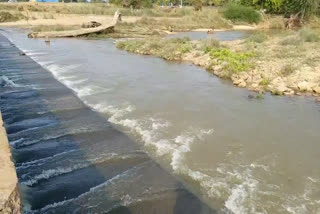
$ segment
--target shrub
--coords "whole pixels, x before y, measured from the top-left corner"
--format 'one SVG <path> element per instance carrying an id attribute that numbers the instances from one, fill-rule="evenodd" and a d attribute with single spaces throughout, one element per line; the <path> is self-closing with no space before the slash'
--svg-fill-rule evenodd
<path id="1" fill-rule="evenodd" d="M 267 86 L 270 82 L 268 79 L 264 79 L 260 81 L 259 85 L 263 86 Z"/>
<path id="2" fill-rule="evenodd" d="M 261 15 L 254 9 L 253 8 L 237 4 L 228 4 L 224 10 L 224 14 L 225 18 L 229 19 L 233 21 L 241 21 L 251 23 L 259 23 L 261 19 Z"/>
<path id="3" fill-rule="evenodd" d="M 307 42 L 318 42 L 320 39 L 319 35 L 316 31 L 309 28 L 302 28 L 299 33 L 300 35 L 300 39 L 301 37 L 302 41 Z"/>

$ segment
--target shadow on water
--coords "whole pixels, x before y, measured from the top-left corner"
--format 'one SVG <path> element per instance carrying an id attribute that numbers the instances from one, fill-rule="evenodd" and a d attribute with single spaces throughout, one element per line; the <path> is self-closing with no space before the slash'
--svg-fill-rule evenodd
<path id="1" fill-rule="evenodd" d="M 24 213 L 148 213 L 216 213 L 203 203 L 170 174 L 164 170 L 144 153 L 139 145 L 134 142 L 121 132 L 112 127 L 110 123 L 98 113 L 91 110 L 85 105 L 67 88 L 52 77 L 52 75 L 28 57 L 21 54 L 19 50 L 4 37 L 0 33 L 0 106 L 12 151 L 19 180 L 23 203 Z"/>

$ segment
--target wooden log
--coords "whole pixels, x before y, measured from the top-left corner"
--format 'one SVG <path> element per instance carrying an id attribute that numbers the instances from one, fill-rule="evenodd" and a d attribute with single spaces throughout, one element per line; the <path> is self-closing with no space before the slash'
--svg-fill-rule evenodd
<path id="1" fill-rule="evenodd" d="M 98 33 L 114 31 L 113 30 L 118 21 L 121 21 L 121 15 L 118 10 L 116 12 L 111 23 L 102 25 L 98 27 L 92 28 L 81 29 L 75 30 L 60 31 L 44 32 L 32 32 L 28 34 L 28 37 L 31 38 L 45 38 L 49 37 L 50 38 L 69 37 L 75 37 L 88 35 L 94 33 Z"/>

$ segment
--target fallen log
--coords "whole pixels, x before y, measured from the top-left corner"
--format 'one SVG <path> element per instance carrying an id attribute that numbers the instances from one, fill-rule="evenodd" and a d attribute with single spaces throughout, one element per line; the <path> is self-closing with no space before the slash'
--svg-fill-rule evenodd
<path id="1" fill-rule="evenodd" d="M 28 34 L 29 39 L 30 38 L 50 38 L 69 37 L 75 37 L 88 35 L 94 33 L 106 33 L 111 32 L 115 29 L 114 28 L 118 21 L 121 21 L 121 14 L 117 10 L 110 24 L 105 24 L 98 27 L 81 29 L 75 30 L 60 31 L 44 32 L 32 32 Z"/>

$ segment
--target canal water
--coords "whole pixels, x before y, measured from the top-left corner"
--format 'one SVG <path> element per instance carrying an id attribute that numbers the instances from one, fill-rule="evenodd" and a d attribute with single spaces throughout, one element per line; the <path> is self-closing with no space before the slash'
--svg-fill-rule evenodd
<path id="1" fill-rule="evenodd" d="M 14 30 L 7 30 L 2 32 L 13 43 L 44 68 L 52 73 L 54 77 L 70 89 L 89 107 L 106 118 L 115 128 L 128 134 L 140 147 L 135 151 L 132 164 L 143 162 L 144 158 L 138 151 L 146 152 L 154 160 L 182 182 L 188 189 L 206 202 L 213 210 L 223 213 L 320 213 L 320 105 L 310 97 L 279 97 L 268 95 L 263 99 L 250 99 L 248 90 L 234 87 L 229 82 L 217 78 L 199 67 L 185 63 L 170 63 L 154 57 L 135 55 L 116 49 L 113 40 L 54 39 L 48 46 L 42 39 L 27 39 L 25 33 Z M 38 123 L 41 128 L 55 124 L 49 117 L 40 121 L 33 121 L 31 115 L 29 120 L 13 128 L 11 144 L 16 149 L 24 148 L 32 151 L 33 146 L 42 147 L 38 155 L 43 155 L 40 163 L 21 154 L 17 162 L 18 174 L 26 176 L 20 178 L 21 184 L 27 187 L 40 184 L 42 188 L 51 188 L 54 193 L 56 185 L 40 181 L 54 177 L 58 180 L 71 173 L 82 173 L 79 168 L 87 170 L 86 163 L 73 162 L 73 157 L 78 155 L 72 145 L 59 138 L 64 146 L 70 147 L 71 152 L 65 153 L 57 142 L 52 142 L 49 136 L 45 143 L 40 144 L 33 139 L 39 133 L 37 129 L 26 132 L 28 139 L 16 129 L 31 121 Z M 107 148 L 94 146 L 85 143 L 91 140 L 91 135 L 82 137 L 82 130 L 78 133 L 80 126 L 89 130 L 105 132 L 105 124 L 94 123 L 94 116 L 75 111 L 68 126 L 81 142 L 82 152 L 93 162 L 99 153 L 103 156 L 103 160 L 110 158 L 104 154 Z M 19 84 L 19 75 L 3 76 L 5 84 Z M 56 174 L 53 167 L 58 167 L 57 162 L 61 158 L 62 173 Z M 45 144 L 61 153 L 46 155 L 47 151 L 53 151 Z M 49 96 L 58 97 L 64 92 L 52 92 Z M 93 206 L 100 206 L 103 202 L 96 200 Z M 96 134 L 94 138 L 104 139 L 104 135 Z M 30 95 L 16 95 L 21 99 Z M 51 85 L 42 84 L 41 87 L 47 88 Z M 98 172 L 107 170 L 102 166 Z M 67 107 L 69 98 L 64 98 Z M 113 194 L 112 186 L 108 193 Z M 150 177 L 140 178 L 144 181 Z M 118 164 L 114 166 L 118 171 Z M 81 204 L 81 198 L 77 203 Z"/>

